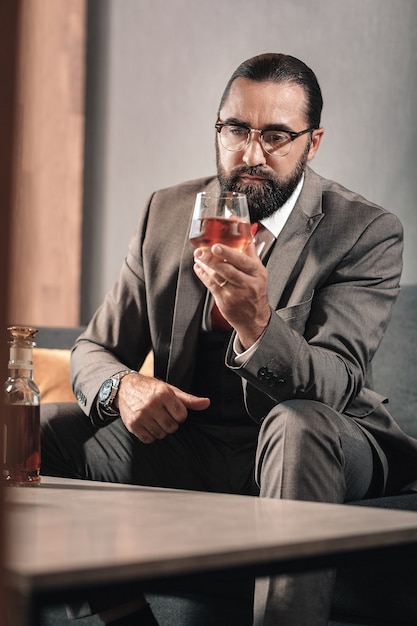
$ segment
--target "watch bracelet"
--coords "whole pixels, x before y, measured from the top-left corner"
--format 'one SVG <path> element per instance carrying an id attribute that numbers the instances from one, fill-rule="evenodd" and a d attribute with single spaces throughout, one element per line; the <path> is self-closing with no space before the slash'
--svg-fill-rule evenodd
<path id="1" fill-rule="evenodd" d="M 121 415 L 117 409 L 112 408 L 112 406 L 106 407 L 101 404 L 97 398 L 95 404 L 96 412 L 100 421 L 99 425 L 92 417 L 93 423 L 96 426 L 101 426 L 111 422 L 118 418 Z M 138 371 L 129 369 L 130 370 L 122 370 L 111 376 L 110 375 L 110 379 L 118 378 L 119 383 L 127 374 L 134 373 Z M 117 390 L 118 393 L 118 387 Z"/>

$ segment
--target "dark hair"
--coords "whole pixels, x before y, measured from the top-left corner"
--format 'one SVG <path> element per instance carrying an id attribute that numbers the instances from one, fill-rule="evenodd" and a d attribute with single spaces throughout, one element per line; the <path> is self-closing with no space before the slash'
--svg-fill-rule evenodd
<path id="1" fill-rule="evenodd" d="M 309 126 L 317 128 L 320 126 L 321 113 L 323 104 L 321 90 L 314 72 L 304 63 L 300 60 L 294 57 L 288 55 L 276 53 L 266 53 L 251 58 L 243 62 L 235 71 L 229 80 L 222 96 L 219 108 L 220 111 L 228 97 L 231 86 L 235 79 L 240 77 L 259 82 L 290 83 L 297 84 L 301 86 L 305 92 L 307 104 L 306 116 L 308 121 Z"/>

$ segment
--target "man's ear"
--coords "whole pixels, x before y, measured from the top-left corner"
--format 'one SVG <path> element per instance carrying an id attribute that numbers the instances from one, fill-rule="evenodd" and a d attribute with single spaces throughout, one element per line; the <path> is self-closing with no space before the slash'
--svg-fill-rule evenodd
<path id="1" fill-rule="evenodd" d="M 312 160 L 317 152 L 324 134 L 324 128 L 320 128 L 313 131 L 312 134 L 310 149 L 308 153 L 307 160 L 308 161 Z"/>

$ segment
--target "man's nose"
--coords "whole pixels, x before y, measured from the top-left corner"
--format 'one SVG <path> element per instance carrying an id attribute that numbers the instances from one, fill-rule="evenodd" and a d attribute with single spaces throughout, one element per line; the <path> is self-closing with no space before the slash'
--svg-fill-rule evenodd
<path id="1" fill-rule="evenodd" d="M 262 147 L 261 141 L 261 137 L 259 132 L 251 132 L 249 138 L 248 145 L 247 145 L 243 155 L 243 160 L 245 164 L 249 166 L 264 165 L 266 164 L 266 158 L 265 153 Z"/>

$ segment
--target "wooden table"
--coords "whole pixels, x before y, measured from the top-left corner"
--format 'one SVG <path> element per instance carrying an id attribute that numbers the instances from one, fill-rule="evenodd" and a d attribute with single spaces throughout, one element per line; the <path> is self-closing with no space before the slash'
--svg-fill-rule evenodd
<path id="1" fill-rule="evenodd" d="M 114 586 L 140 581 L 144 584 L 157 580 L 166 580 L 191 575 L 216 575 L 220 572 L 234 570 L 257 575 L 336 564 L 346 558 L 382 550 L 391 550 L 417 543 L 417 517 L 416 513 L 342 505 L 335 505 L 141 487 L 43 477 L 40 488 L 11 488 L 6 490 L 9 529 L 7 569 L 10 588 L 21 613 L 15 623 L 24 626 L 38 624 L 39 610 L 47 603 L 81 597 L 89 586 Z"/>

